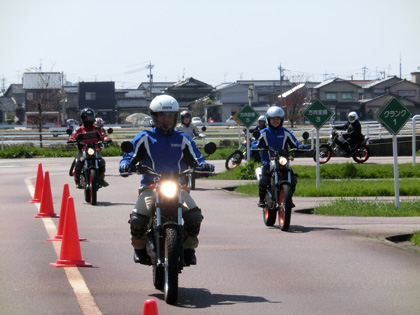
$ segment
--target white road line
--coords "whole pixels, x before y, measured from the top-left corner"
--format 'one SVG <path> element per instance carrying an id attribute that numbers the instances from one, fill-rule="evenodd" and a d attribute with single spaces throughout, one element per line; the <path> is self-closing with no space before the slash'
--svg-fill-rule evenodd
<path id="1" fill-rule="evenodd" d="M 77 267 L 63 267 L 70 285 L 72 288 L 81 309 L 84 315 L 103 315 L 96 303 L 90 291 L 85 282 L 83 277 L 79 271 Z M 46 230 L 50 238 L 54 238 L 57 232 L 56 226 L 54 222 L 51 218 L 42 218 L 43 223 Z M 32 198 L 34 194 L 34 188 L 31 181 L 31 177 L 24 180 Z M 61 242 L 56 241 L 51 242 L 59 259 L 61 247 Z M 39 212 L 40 206 L 39 202 L 34 204 Z"/>

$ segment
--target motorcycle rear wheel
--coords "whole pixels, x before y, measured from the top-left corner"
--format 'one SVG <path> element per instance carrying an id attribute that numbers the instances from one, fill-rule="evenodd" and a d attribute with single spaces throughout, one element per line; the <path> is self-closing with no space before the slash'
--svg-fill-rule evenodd
<path id="1" fill-rule="evenodd" d="M 69 172 L 69 176 L 72 177 L 73 177 L 75 170 L 74 171 L 75 165 L 75 160 L 73 160 L 73 161 L 70 168 Z"/>
<path id="2" fill-rule="evenodd" d="M 275 209 L 270 209 L 267 207 L 263 209 L 263 219 L 266 226 L 273 226 L 275 223 L 277 214 L 277 210 Z"/>
<path id="3" fill-rule="evenodd" d="M 319 147 L 319 162 L 320 164 L 324 164 L 328 162 L 330 159 L 332 155 L 332 152 L 331 147 L 325 144 L 324 144 Z M 313 155 L 313 159 L 315 162 L 317 161 L 316 150 L 315 150 Z"/>
<path id="4" fill-rule="evenodd" d="M 165 282 L 164 275 L 164 267 L 153 265 L 153 281 L 154 287 L 158 290 L 163 291 L 164 285 L 164 280 Z"/>
<path id="5" fill-rule="evenodd" d="M 228 156 L 225 163 L 225 167 L 228 171 L 229 170 L 236 168 L 239 164 L 240 166 L 242 159 L 243 161 L 244 156 L 241 150 L 236 150 Z"/>
<path id="6" fill-rule="evenodd" d="M 175 226 L 169 226 L 165 228 L 164 245 L 164 254 L 165 252 L 164 260 L 164 298 L 167 304 L 171 304 L 172 305 L 176 303 L 178 294 L 178 262 L 179 258 L 178 247 L 178 241 L 177 230 Z"/>
<path id="7" fill-rule="evenodd" d="M 362 163 L 366 162 L 369 158 L 370 154 L 370 152 L 369 148 L 363 145 L 359 146 L 354 150 L 353 155 L 352 157 L 354 161 L 358 163 Z"/>
<path id="8" fill-rule="evenodd" d="M 283 231 L 288 231 L 290 225 L 292 208 L 292 195 L 291 186 L 289 185 L 282 185 L 279 195 L 279 221 L 280 229 Z"/>
<path id="9" fill-rule="evenodd" d="M 90 187 L 88 183 L 86 178 L 86 174 L 84 173 L 84 169 L 82 169 L 81 180 L 81 182 L 84 187 L 84 194 L 85 200 L 88 204 L 89 203 L 91 202 L 91 198 Z"/>
<path id="10" fill-rule="evenodd" d="M 90 185 L 90 201 L 91 205 L 96 205 L 97 203 L 97 183 L 98 179 L 97 177 L 97 173 L 95 169 L 91 169 L 90 172 L 89 187 Z"/>

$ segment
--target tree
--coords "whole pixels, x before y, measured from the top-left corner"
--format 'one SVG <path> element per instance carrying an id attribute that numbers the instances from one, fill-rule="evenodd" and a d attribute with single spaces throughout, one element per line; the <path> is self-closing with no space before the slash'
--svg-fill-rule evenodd
<path id="1" fill-rule="evenodd" d="M 210 105 L 214 104 L 214 102 L 208 98 L 202 98 L 196 101 L 195 101 L 194 105 L 191 106 L 191 110 L 193 114 L 193 116 L 199 117 L 203 117 L 205 116 L 206 108 L 209 104 Z"/>
<path id="2" fill-rule="evenodd" d="M 57 72 L 26 72 L 23 77 L 23 88 L 26 93 L 26 112 L 28 124 L 36 125 L 39 133 L 40 147 L 42 147 L 42 130 L 44 125 L 48 123 L 62 122 L 62 115 L 64 114 L 61 108 L 65 97 L 62 87 L 62 74 Z M 29 70 L 38 70 L 36 67 Z"/>
<path id="3" fill-rule="evenodd" d="M 300 84 L 293 88 L 289 91 L 283 94 L 283 108 L 285 112 L 286 116 L 286 120 L 289 120 L 292 129 L 296 123 L 304 122 L 303 116 L 304 108 L 303 104 L 304 104 L 307 96 L 308 90 L 304 84 Z"/>

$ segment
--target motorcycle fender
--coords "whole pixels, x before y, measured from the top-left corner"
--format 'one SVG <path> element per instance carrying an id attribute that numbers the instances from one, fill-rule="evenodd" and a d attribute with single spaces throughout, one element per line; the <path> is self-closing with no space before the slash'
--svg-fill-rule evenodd
<path id="1" fill-rule="evenodd" d="M 286 185 L 291 186 L 291 183 L 289 181 L 283 180 L 284 181 L 280 181 L 278 184 L 279 190 L 282 185 Z"/>

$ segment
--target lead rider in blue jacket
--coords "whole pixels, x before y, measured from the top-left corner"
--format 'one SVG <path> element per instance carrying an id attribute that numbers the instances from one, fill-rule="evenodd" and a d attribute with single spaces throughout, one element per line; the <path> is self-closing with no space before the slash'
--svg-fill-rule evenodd
<path id="1" fill-rule="evenodd" d="M 264 147 L 269 146 L 276 150 L 287 150 L 289 146 L 293 148 L 297 147 L 298 149 L 305 148 L 309 148 L 305 145 L 300 144 L 291 131 L 283 127 L 282 128 L 285 114 L 282 108 L 276 106 L 272 106 L 267 111 L 266 116 L 268 124 L 267 128 L 263 129 L 256 145 L 258 147 Z M 259 190 L 259 198 L 258 207 L 265 207 L 265 197 L 268 186 L 270 183 L 270 151 L 262 151 L 261 157 L 262 163 L 261 172 L 261 176 L 258 180 Z M 297 184 L 297 176 L 292 172 L 291 184 L 292 188 L 292 192 L 294 192 Z"/>
<path id="2" fill-rule="evenodd" d="M 124 154 L 119 166 L 120 174 L 129 171 L 129 164 L 133 159 L 137 159 L 141 165 L 146 165 L 152 168 L 158 173 L 165 171 L 175 171 L 180 172 L 185 168 L 185 164 L 199 165 L 200 169 L 204 171 L 214 171 L 214 166 L 205 162 L 193 139 L 188 134 L 174 129 L 178 117 L 179 105 L 175 98 L 168 95 L 159 95 L 152 100 L 149 109 L 155 127 L 150 130 L 146 130 L 137 134 L 132 141 L 134 148 L 132 152 Z M 153 175 L 143 175 L 141 181 L 141 187 L 137 202 L 133 211 L 130 215 L 131 239 L 134 250 L 134 262 L 149 265 L 151 261 L 146 251 L 146 232 L 154 211 L 153 206 L 155 201 L 153 196 L 153 192 L 148 186 L 153 183 Z M 184 228 L 184 258 L 187 265 L 196 265 L 195 249 L 198 245 L 198 236 L 202 219 L 201 209 L 196 204 L 187 191 L 182 191 Z"/>

